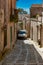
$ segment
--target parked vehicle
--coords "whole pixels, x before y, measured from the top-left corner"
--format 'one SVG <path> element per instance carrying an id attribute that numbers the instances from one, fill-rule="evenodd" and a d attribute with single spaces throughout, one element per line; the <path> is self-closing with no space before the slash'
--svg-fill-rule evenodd
<path id="1" fill-rule="evenodd" d="M 27 31 L 25 30 L 19 30 L 17 34 L 17 38 L 27 38 Z"/>

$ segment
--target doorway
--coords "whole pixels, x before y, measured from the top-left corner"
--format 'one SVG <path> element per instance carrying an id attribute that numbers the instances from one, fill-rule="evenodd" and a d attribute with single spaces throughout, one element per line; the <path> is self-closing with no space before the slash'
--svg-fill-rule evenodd
<path id="1" fill-rule="evenodd" d="M 7 25 L 4 29 L 4 49 L 6 47 L 7 43 Z"/>
<path id="2" fill-rule="evenodd" d="M 12 27 L 10 27 L 10 47 L 12 47 Z"/>

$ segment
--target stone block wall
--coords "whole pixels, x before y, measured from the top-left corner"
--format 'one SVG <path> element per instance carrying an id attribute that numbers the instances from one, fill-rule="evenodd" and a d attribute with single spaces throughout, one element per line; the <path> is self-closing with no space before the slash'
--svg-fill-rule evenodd
<path id="1" fill-rule="evenodd" d="M 10 23 L 8 23 L 7 30 L 7 46 L 8 48 L 12 48 L 15 44 L 16 38 L 16 31 L 14 22 Z"/>
<path id="2" fill-rule="evenodd" d="M 3 28 L 4 20 L 4 10 L 2 8 L 0 11 L 0 51 L 2 51 L 4 47 L 4 32 Z"/>
<path id="3" fill-rule="evenodd" d="M 38 45 L 39 43 L 42 48 L 43 46 L 43 24 L 41 24 L 41 22 L 37 20 L 32 20 L 31 18 L 31 22 L 30 33 L 30 37 L 33 41 L 38 42 Z"/>

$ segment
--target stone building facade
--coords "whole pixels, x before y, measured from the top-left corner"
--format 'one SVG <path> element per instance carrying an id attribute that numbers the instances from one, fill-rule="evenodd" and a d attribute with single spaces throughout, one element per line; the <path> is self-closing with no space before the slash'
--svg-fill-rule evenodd
<path id="1" fill-rule="evenodd" d="M 30 30 L 30 38 L 36 42 L 38 42 L 41 47 L 43 47 L 43 4 L 33 4 L 30 9 L 30 23 L 31 21 Z"/>
<path id="2" fill-rule="evenodd" d="M 42 4 L 33 4 L 30 9 L 30 17 L 32 18 L 37 16 L 37 15 L 41 16 L 42 14 L 43 9 Z"/>
<path id="3" fill-rule="evenodd" d="M 16 42 L 16 32 L 15 34 L 16 30 L 15 26 L 16 28 L 16 26 L 14 22 L 12 22 L 14 21 L 10 22 L 10 18 L 11 10 L 13 12 L 16 7 L 16 0 L 0 0 L 0 26 L 1 24 L 0 29 L 0 44 L 1 42 L 0 47 L 0 52 L 4 50 L 6 48 L 12 48 L 12 45 L 13 47 L 15 40 Z"/>
<path id="4" fill-rule="evenodd" d="M 31 23 L 30 28 L 30 37 L 34 42 L 38 42 L 35 44 L 38 45 L 36 44 L 40 45 L 40 47 L 43 47 L 43 25 L 42 20 L 40 21 L 35 18 L 36 19 L 32 18 L 30 20 Z M 42 17 L 41 16 L 41 18 L 42 18 Z"/>

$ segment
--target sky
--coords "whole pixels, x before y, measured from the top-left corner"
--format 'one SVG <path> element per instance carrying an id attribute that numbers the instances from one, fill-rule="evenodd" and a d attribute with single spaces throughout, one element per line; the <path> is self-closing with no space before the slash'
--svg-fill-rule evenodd
<path id="1" fill-rule="evenodd" d="M 29 15 L 30 12 L 30 8 L 32 5 L 33 4 L 41 4 L 42 2 L 42 0 L 18 0 L 16 4 L 17 9 L 18 8 L 22 8 L 26 11 L 27 11 Z"/>

